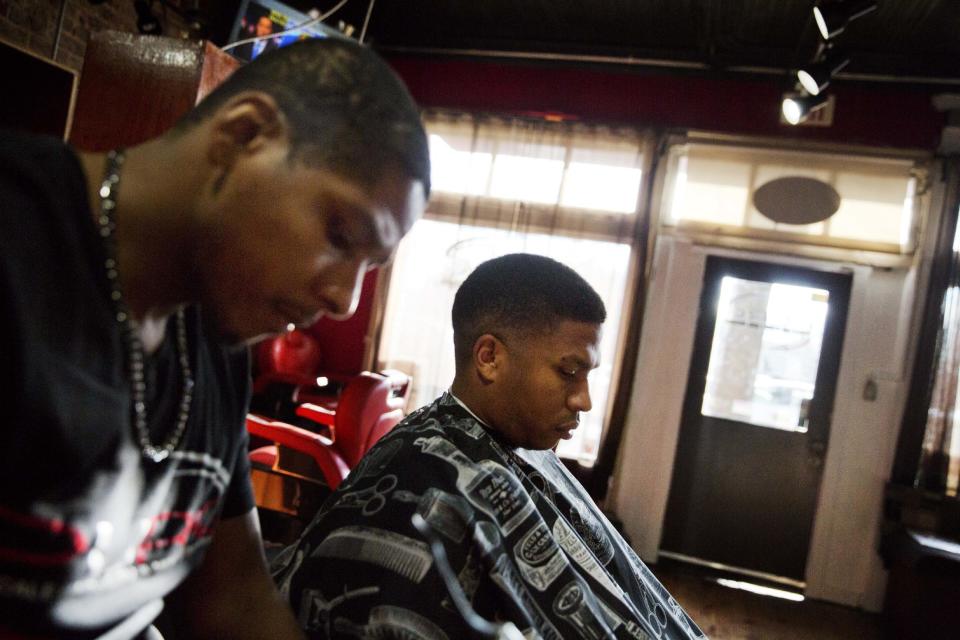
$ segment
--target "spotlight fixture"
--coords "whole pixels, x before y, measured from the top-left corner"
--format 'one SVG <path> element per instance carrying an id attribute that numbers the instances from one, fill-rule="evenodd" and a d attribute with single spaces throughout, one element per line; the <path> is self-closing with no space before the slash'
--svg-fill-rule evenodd
<path id="1" fill-rule="evenodd" d="M 824 40 L 828 40 L 843 32 L 850 22 L 876 9 L 878 4 L 876 0 L 825 0 L 820 4 L 813 7 L 813 14 L 818 28 Z"/>
<path id="2" fill-rule="evenodd" d="M 784 118 L 789 124 L 794 125 L 798 124 L 807 118 L 810 114 L 826 105 L 829 99 L 826 94 L 821 93 L 817 95 L 791 95 L 784 98 L 782 104 L 782 113 Z"/>
<path id="3" fill-rule="evenodd" d="M 832 47 L 827 47 L 816 61 L 801 68 L 797 73 L 798 80 L 806 91 L 813 95 L 819 95 L 829 84 L 832 78 L 850 62 L 849 58 L 839 50 Z"/>
<path id="4" fill-rule="evenodd" d="M 140 33 L 147 35 L 161 35 L 163 30 L 160 21 L 154 14 L 152 10 L 152 2 L 147 0 L 135 0 L 134 5 L 137 15 L 137 26 Z"/>

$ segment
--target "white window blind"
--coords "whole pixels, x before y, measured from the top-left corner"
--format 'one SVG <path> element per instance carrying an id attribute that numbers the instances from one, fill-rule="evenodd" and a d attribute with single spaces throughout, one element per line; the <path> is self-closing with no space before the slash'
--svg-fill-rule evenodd
<path id="1" fill-rule="evenodd" d="M 442 113 L 425 117 L 431 146 L 433 193 L 427 214 L 403 241 L 394 263 L 379 350 L 380 365 L 407 371 L 413 376 L 412 408 L 428 403 L 449 387 L 455 371 L 450 313 L 454 295 L 461 282 L 480 262 L 512 252 L 530 252 L 551 257 L 575 269 L 599 292 L 608 312 L 601 345 L 601 367 L 590 375 L 593 410 L 584 416 L 572 440 L 561 442 L 559 453 L 589 463 L 595 459 L 608 409 L 642 177 L 644 138 L 637 130 L 488 118 Z"/>
<path id="2" fill-rule="evenodd" d="M 915 241 L 916 210 L 914 161 L 843 156 L 824 153 L 796 152 L 703 144 L 689 144 L 672 148 L 669 161 L 671 174 L 668 178 L 663 223 L 681 228 L 708 229 L 715 233 L 747 236 L 905 254 L 913 252 Z M 806 225 L 776 223 L 763 216 L 753 205 L 752 196 L 756 189 L 774 179 L 789 176 L 814 178 L 831 185 L 841 196 L 840 209 L 824 222 Z"/>

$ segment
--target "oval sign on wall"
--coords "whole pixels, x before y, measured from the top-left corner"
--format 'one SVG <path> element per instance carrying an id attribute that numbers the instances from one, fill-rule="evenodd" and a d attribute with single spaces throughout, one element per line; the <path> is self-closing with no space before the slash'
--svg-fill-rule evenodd
<path id="1" fill-rule="evenodd" d="M 796 225 L 805 225 L 823 221 L 833 215 L 839 208 L 841 201 L 840 195 L 832 186 L 814 178 L 795 176 L 789 176 L 772 180 L 759 187 L 753 194 L 754 205 L 759 212 L 774 222 Z"/>

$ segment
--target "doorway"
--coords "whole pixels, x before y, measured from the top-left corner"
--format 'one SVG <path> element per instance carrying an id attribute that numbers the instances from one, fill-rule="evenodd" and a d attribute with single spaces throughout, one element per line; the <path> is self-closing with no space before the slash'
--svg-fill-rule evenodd
<path id="1" fill-rule="evenodd" d="M 710 256 L 707 261 L 693 351 L 661 543 L 662 556 L 713 565 L 802 586 L 827 445 L 851 286 L 851 276 L 802 268 Z"/>

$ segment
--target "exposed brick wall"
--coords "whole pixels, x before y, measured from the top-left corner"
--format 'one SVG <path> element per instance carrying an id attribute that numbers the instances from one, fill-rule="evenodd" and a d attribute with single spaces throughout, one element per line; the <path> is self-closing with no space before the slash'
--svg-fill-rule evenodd
<path id="1" fill-rule="evenodd" d="M 137 17 L 132 0 L 109 0 L 100 4 L 92 4 L 87 0 L 0 0 L 0 39 L 30 51 L 44 58 L 52 59 L 58 21 L 61 7 L 65 7 L 63 26 L 55 60 L 68 68 L 79 71 L 81 67 L 88 36 L 92 32 L 108 29 L 137 33 Z M 171 12 L 167 12 L 166 35 L 179 35 L 183 28 L 177 16 Z M 155 11 L 160 12 L 159 3 L 155 3 Z"/>

